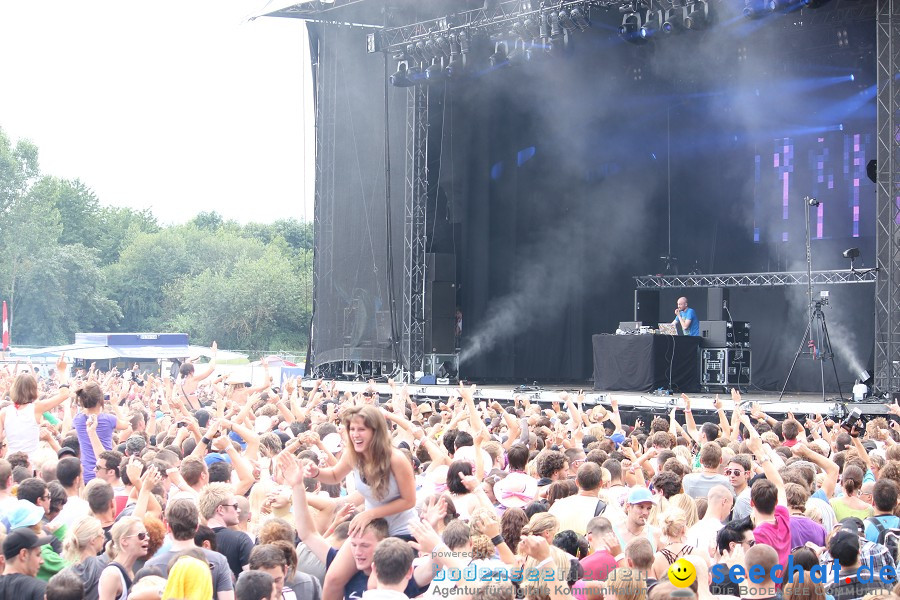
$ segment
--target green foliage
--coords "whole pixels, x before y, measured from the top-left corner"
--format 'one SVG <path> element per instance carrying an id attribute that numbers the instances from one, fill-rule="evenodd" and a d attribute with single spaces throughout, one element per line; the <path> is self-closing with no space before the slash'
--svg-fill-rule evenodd
<path id="1" fill-rule="evenodd" d="M 92 190 L 78 180 L 65 180 L 39 174 L 37 147 L 23 140 L 14 146 L 0 129 L 0 297 L 10 302 L 13 341 L 16 345 L 70 343 L 78 331 L 185 331 L 194 343 L 207 344 L 216 339 L 220 347 L 248 350 L 305 349 L 311 316 L 312 226 L 288 218 L 271 224 L 240 225 L 224 219 L 216 212 L 200 213 L 186 225 L 161 227 L 150 210 L 103 206 Z"/>

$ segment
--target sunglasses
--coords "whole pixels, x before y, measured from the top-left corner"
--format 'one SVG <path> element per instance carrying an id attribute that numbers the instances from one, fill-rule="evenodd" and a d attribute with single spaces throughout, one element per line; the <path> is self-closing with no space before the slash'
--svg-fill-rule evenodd
<path id="1" fill-rule="evenodd" d="M 743 470 L 735 469 L 727 469 L 723 472 L 728 476 L 740 476 L 744 475 L 745 472 Z"/>
<path id="2" fill-rule="evenodd" d="M 144 532 L 140 532 L 140 533 L 135 534 L 125 537 L 136 537 L 141 541 L 142 541 L 148 538 L 148 533 Z"/>
<path id="3" fill-rule="evenodd" d="M 239 504 L 237 503 L 234 503 L 230 504 L 223 504 L 219 506 L 227 507 L 231 507 L 238 511 L 239 507 Z"/>

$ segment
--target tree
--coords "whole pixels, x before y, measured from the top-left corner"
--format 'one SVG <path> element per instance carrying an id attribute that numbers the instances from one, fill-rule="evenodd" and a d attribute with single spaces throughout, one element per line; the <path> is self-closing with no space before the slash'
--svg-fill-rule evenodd
<path id="1" fill-rule="evenodd" d="M 70 342 L 78 331 L 108 331 L 114 329 L 122 315 L 117 304 L 103 295 L 101 290 L 105 288 L 102 272 L 98 265 L 97 251 L 80 244 L 52 245 L 31 258 L 35 266 L 20 276 L 20 297 L 29 301 L 19 303 L 17 314 L 18 343 L 33 344 L 60 344 Z"/>

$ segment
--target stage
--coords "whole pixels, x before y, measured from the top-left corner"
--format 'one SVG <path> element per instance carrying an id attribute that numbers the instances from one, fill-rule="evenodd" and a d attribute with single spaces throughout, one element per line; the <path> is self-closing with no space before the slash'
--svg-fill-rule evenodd
<path id="1" fill-rule="evenodd" d="M 630 421 L 628 415 L 667 415 L 673 405 L 683 407 L 680 396 L 648 393 L 593 390 L 591 382 L 585 382 L 584 387 L 558 386 L 522 386 L 518 387 L 494 385 L 478 386 L 475 401 L 498 402 L 504 405 L 510 404 L 517 395 L 549 408 L 552 403 L 559 400 L 559 394 L 564 391 L 575 396 L 583 391 L 585 395 L 584 406 L 600 405 L 609 408 L 613 399 L 617 401 L 620 412 L 626 415 L 626 421 Z M 824 403 L 821 394 L 786 394 L 779 400 L 779 392 L 749 391 L 742 394 L 742 402 L 747 403 L 758 403 L 763 411 L 773 416 L 781 416 L 791 412 L 799 419 L 806 415 L 817 414 L 824 416 L 834 415 L 841 402 L 836 394 L 828 394 Z M 408 388 L 410 395 L 416 403 L 431 400 L 445 401 L 451 394 L 458 394 L 458 385 L 430 385 L 410 384 Z M 698 421 L 717 420 L 714 407 L 715 393 L 705 393 L 690 394 L 692 411 Z M 844 404 L 858 407 L 864 415 L 880 416 L 890 414 L 885 404 L 873 398 L 872 402 L 853 402 L 849 394 L 845 393 Z M 364 382 L 337 382 L 337 390 L 358 393 L 364 391 L 369 385 Z M 377 383 L 373 385 L 382 400 L 390 398 L 392 391 L 387 383 Z M 720 398 L 729 417 L 734 405 L 730 394 L 720 393 Z M 308 379 L 303 385 L 304 389 L 310 390 L 314 382 Z M 679 420 L 683 421 L 683 413 L 679 410 Z"/>

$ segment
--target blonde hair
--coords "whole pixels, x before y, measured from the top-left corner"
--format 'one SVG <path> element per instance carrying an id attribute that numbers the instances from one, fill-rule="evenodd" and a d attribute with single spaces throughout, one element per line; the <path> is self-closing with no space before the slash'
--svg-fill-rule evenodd
<path id="1" fill-rule="evenodd" d="M 106 544 L 106 553 L 112 561 L 121 553 L 122 549 L 121 545 L 122 539 L 126 537 L 136 524 L 142 524 L 142 519 L 135 517 L 123 517 L 113 525 L 110 533 L 112 540 Z"/>
<path id="2" fill-rule="evenodd" d="M 472 551 L 472 560 L 485 560 L 494 556 L 495 551 L 495 547 L 490 538 L 482 534 L 476 534 L 471 536 L 470 540 Z"/>
<path id="3" fill-rule="evenodd" d="M 676 507 L 684 513 L 686 522 L 684 523 L 687 530 L 699 521 L 698 512 L 695 500 L 691 497 L 685 494 L 676 494 L 669 499 L 669 507 Z"/>
<path id="4" fill-rule="evenodd" d="M 480 534 L 484 532 L 487 525 L 495 522 L 500 523 L 495 510 L 483 507 L 479 507 L 473 511 L 469 520 L 469 524 L 472 530 Z"/>
<path id="5" fill-rule="evenodd" d="M 671 541 L 681 540 L 687 530 L 687 516 L 684 511 L 677 507 L 672 506 L 662 516 L 662 534 Z"/>
<path id="6" fill-rule="evenodd" d="M 96 518 L 89 516 L 85 516 L 77 521 L 67 530 L 65 539 L 63 543 L 63 557 L 69 564 L 77 564 L 82 562 L 82 554 L 88 547 L 91 541 L 104 534 L 101 522 Z"/>
<path id="7" fill-rule="evenodd" d="M 557 517 L 547 512 L 543 512 L 534 514 L 522 530 L 522 535 L 539 535 L 549 537 L 551 540 L 559 531 L 560 524 Z"/>

